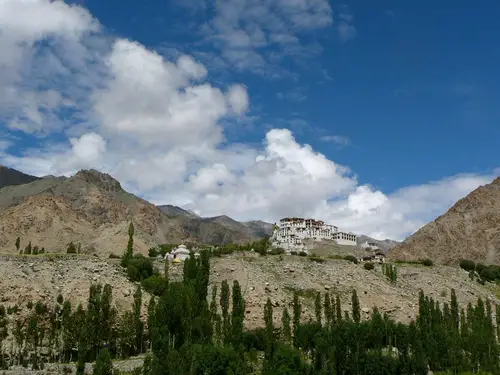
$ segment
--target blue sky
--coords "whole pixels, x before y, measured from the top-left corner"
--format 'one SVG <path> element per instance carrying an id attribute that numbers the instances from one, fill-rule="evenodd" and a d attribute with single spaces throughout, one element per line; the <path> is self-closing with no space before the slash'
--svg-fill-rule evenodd
<path id="1" fill-rule="evenodd" d="M 480 6 L 464 1 L 437 5 L 434 1 L 386 2 L 355 1 L 346 3 L 357 35 L 342 43 L 332 27 L 309 32 L 304 38 L 319 45 L 323 52 L 304 57 L 304 62 L 286 61 L 285 70 L 291 66 L 297 79 L 271 79 L 246 72 L 231 71 L 227 79 L 245 83 L 253 100 L 254 115 L 262 118 L 251 132 L 236 132 L 230 135 L 239 140 L 260 142 L 266 130 L 266 123 L 282 122 L 296 132 L 297 138 L 312 145 L 327 156 L 349 166 L 359 174 L 361 180 L 375 185 L 388 192 L 410 184 L 416 184 L 464 172 L 485 172 L 500 165 L 500 110 L 496 103 L 499 99 L 500 33 L 500 3 L 488 0 Z M 213 13 L 213 4 L 193 8 L 180 6 L 175 2 L 148 2 L 143 7 L 134 2 L 86 0 L 85 4 L 93 14 L 115 33 L 135 39 L 152 48 L 168 46 L 190 54 L 202 50 L 213 53 L 211 46 L 200 46 L 200 27 Z M 352 145 L 342 148 L 320 141 L 318 134 L 340 135 L 350 138 Z M 280 100 L 279 93 L 290 95 L 290 99 Z"/>
<path id="2" fill-rule="evenodd" d="M 498 175 L 500 135 L 499 85 L 500 3 L 486 0 L 480 6 L 461 0 L 449 4 L 426 1 L 356 1 L 340 3 L 323 0 L 243 0 L 146 2 L 82 0 L 62 5 L 43 0 L 23 1 L 6 0 L 0 7 L 0 44 L 10 57 L 0 58 L 0 65 L 8 67 L 0 77 L 4 90 L 0 92 L 0 162 L 33 174 L 71 174 L 81 168 L 95 168 L 114 174 L 128 189 L 156 203 L 176 203 L 205 215 L 228 214 L 240 219 L 264 219 L 272 221 L 291 214 L 317 216 L 352 231 L 401 239 L 444 211 L 459 198 Z M 29 16 L 44 14 L 48 25 L 31 25 Z M 202 86 L 208 89 L 188 100 L 182 93 Z"/>

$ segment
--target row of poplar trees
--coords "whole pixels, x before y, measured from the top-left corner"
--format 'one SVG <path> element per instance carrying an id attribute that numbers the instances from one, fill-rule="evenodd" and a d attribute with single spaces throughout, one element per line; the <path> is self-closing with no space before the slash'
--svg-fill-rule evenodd
<path id="1" fill-rule="evenodd" d="M 278 318 L 275 314 L 271 300 L 267 299 L 263 313 L 265 326 L 253 331 L 244 330 L 245 304 L 242 290 L 238 282 L 222 282 L 220 289 L 213 287 L 209 296 L 210 256 L 208 252 L 202 252 L 200 257 L 185 260 L 183 280 L 172 282 L 165 273 L 167 287 L 162 295 L 148 300 L 147 315 L 141 316 L 142 294 L 140 286 L 136 290 L 132 309 L 120 314 L 113 307 L 111 286 L 92 285 L 86 307 L 80 305 L 74 308 L 60 296 L 55 306 L 49 307 L 40 303 L 28 305 L 29 313 L 11 312 L 0 306 L 0 362 L 3 367 L 18 364 L 40 368 L 47 362 L 77 362 L 78 373 L 83 373 L 84 364 L 102 357 L 123 358 L 147 352 L 141 375 L 242 374 L 315 374 L 427 374 L 429 370 L 456 373 L 485 371 L 495 374 L 500 372 L 499 357 L 500 309 L 480 300 L 460 310 L 454 290 L 449 303 L 441 305 L 421 292 L 417 320 L 409 324 L 397 323 L 375 309 L 369 319 L 363 319 L 357 292 L 352 291 L 350 311 L 343 310 L 339 296 L 318 293 L 315 300 L 315 320 L 306 323 L 302 318 L 303 301 L 296 292 L 289 310 L 285 307 Z M 11 333 L 10 350 L 6 350 L 6 338 Z M 95 366 L 108 372 L 112 367 Z"/>

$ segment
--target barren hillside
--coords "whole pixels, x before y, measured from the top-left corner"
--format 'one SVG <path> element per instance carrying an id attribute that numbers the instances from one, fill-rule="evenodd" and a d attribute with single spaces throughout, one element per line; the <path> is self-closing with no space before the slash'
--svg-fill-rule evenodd
<path id="1" fill-rule="evenodd" d="M 246 325 L 251 328 L 263 325 L 263 308 L 269 296 L 275 308 L 276 325 L 280 325 L 283 306 L 288 306 L 290 311 L 293 298 L 293 293 L 296 289 L 303 296 L 305 319 L 314 317 L 314 297 L 317 292 L 339 293 L 345 310 L 350 310 L 351 293 L 353 289 L 357 290 L 365 317 L 369 316 L 371 309 L 375 306 L 397 320 L 407 322 L 415 318 L 418 311 L 418 298 L 419 290 L 441 302 L 449 302 L 451 289 L 455 289 L 459 303 L 465 305 L 469 302 L 476 302 L 478 297 L 487 298 L 498 303 L 495 286 L 489 285 L 483 286 L 470 280 L 466 271 L 454 267 L 442 266 L 428 267 L 409 265 L 397 265 L 398 281 L 392 285 L 382 273 L 379 265 L 372 271 L 365 270 L 362 264 L 354 264 L 348 261 L 327 259 L 324 263 L 318 263 L 301 256 L 273 256 L 261 257 L 249 252 L 241 255 L 224 258 L 215 258 L 212 264 L 211 285 L 217 285 L 220 292 L 220 283 L 224 280 L 238 280 L 242 288 L 246 301 Z M 172 277 L 180 277 L 183 266 L 172 266 L 170 270 Z"/>
<path id="2" fill-rule="evenodd" d="M 21 249 L 31 241 L 32 246 L 44 247 L 48 252 L 63 252 L 69 242 L 80 243 L 84 253 L 93 253 L 106 257 L 111 253 L 121 254 L 126 246 L 128 225 L 132 221 L 135 227 L 135 249 L 145 254 L 151 246 L 163 243 L 179 243 L 185 241 L 217 245 L 232 242 L 247 242 L 259 238 L 244 225 L 239 223 L 234 228 L 216 220 L 204 219 L 172 212 L 164 213 L 156 206 L 123 190 L 119 182 L 109 175 L 93 170 L 83 170 L 71 178 L 59 177 L 48 177 L 18 186 L 8 186 L 0 190 L 0 252 L 16 252 L 15 243 L 17 236 L 21 238 Z"/>
<path id="3" fill-rule="evenodd" d="M 58 294 L 62 294 L 64 298 L 70 300 L 74 307 L 80 303 L 85 307 L 90 287 L 92 283 L 110 284 L 113 288 L 113 298 L 114 304 L 120 312 L 131 308 L 133 300 L 132 296 L 136 287 L 133 283 L 129 282 L 123 270 L 116 261 L 108 260 L 104 261 L 94 257 L 79 255 L 65 255 L 58 256 L 53 255 L 37 256 L 14 256 L 4 255 L 0 256 L 0 291 L 1 303 L 8 308 L 15 305 L 24 306 L 29 302 L 41 301 L 50 305 L 56 303 Z"/>
<path id="4" fill-rule="evenodd" d="M 253 328 L 263 325 L 263 308 L 268 296 L 274 305 L 276 322 L 279 326 L 283 306 L 291 306 L 294 291 L 298 291 L 302 297 L 305 319 L 312 318 L 314 314 L 314 298 L 317 292 L 339 293 L 345 310 L 350 310 L 350 294 L 353 289 L 357 290 L 365 318 L 375 305 L 397 320 L 407 322 L 415 317 L 418 309 L 418 294 L 420 289 L 441 302 L 449 301 L 451 289 L 455 289 L 459 303 L 463 305 L 476 301 L 478 297 L 487 298 L 499 304 L 496 286 L 488 283 L 484 286 L 470 280 L 466 272 L 458 268 L 445 266 L 428 267 L 408 265 L 398 265 L 398 281 L 392 285 L 381 272 L 379 265 L 372 271 L 365 270 L 361 264 L 357 265 L 343 260 L 327 260 L 323 263 L 318 263 L 304 257 L 294 256 L 273 256 L 261 257 L 254 253 L 249 252 L 223 258 L 213 258 L 210 284 L 209 299 L 213 285 L 217 285 L 219 292 L 222 280 L 239 280 L 246 302 L 246 327 Z M 114 303 L 121 310 L 130 308 L 135 285 L 127 280 L 123 270 L 116 260 L 105 260 L 82 255 L 58 257 L 52 256 L 1 256 L 0 263 L 0 297 L 4 306 L 23 305 L 30 301 L 54 302 L 59 292 L 74 305 L 86 302 L 90 285 L 94 283 L 110 284 L 113 288 Z M 170 268 L 171 277 L 178 280 L 182 278 L 182 265 L 172 264 Z M 156 268 L 163 271 L 163 262 L 157 261 Z"/>
<path id="5" fill-rule="evenodd" d="M 482 262 L 500 264 L 500 176 L 490 184 L 480 187 L 458 202 L 446 213 L 425 226 L 389 252 L 389 257 L 393 259 L 408 260 L 414 260 L 428 258 L 443 264 L 456 264 L 461 259 L 469 259 Z"/>
<path id="6" fill-rule="evenodd" d="M 121 254 L 126 246 L 128 225 L 132 220 L 136 227 L 135 246 L 138 251 L 145 252 L 152 244 L 185 240 L 190 236 L 153 205 L 123 190 L 118 182 L 109 175 L 92 170 L 79 172 L 71 178 L 47 178 L 23 185 L 6 187 L 0 191 L 0 249 L 9 252 L 15 251 L 15 239 L 20 236 L 23 248 L 30 240 L 33 245 L 43 246 L 49 251 L 63 251 L 69 242 L 80 243 L 85 252 L 93 252 L 106 256 L 111 252 Z"/>

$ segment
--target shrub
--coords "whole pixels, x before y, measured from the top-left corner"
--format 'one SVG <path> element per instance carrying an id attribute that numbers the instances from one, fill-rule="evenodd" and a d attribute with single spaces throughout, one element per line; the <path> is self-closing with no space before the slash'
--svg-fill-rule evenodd
<path id="1" fill-rule="evenodd" d="M 132 258 L 128 260 L 126 265 L 127 267 L 127 274 L 131 282 L 141 281 L 153 275 L 154 271 L 153 264 L 151 260 L 145 257 L 141 254 L 137 254 Z"/>
<path id="2" fill-rule="evenodd" d="M 120 259 L 120 256 L 116 255 L 118 254 L 110 253 L 109 255 L 109 259 Z"/>
<path id="3" fill-rule="evenodd" d="M 155 247 L 151 247 L 148 251 L 148 256 L 152 258 L 156 258 L 160 253 L 158 249 Z"/>
<path id="4" fill-rule="evenodd" d="M 344 257 L 344 261 L 345 260 L 352 262 L 356 264 L 358 263 L 358 259 L 354 256 L 352 255 L 348 255 Z"/>
<path id="5" fill-rule="evenodd" d="M 433 261 L 430 259 L 424 259 L 422 262 L 423 265 L 428 267 L 433 266 Z"/>
<path id="6" fill-rule="evenodd" d="M 300 251 L 298 255 L 304 257 L 305 257 L 309 254 L 308 253 L 304 251 Z"/>
<path id="7" fill-rule="evenodd" d="M 373 270 L 375 266 L 374 265 L 373 263 L 369 262 L 365 263 L 364 264 L 364 269 L 369 270 Z"/>
<path id="8" fill-rule="evenodd" d="M 342 260 L 343 258 L 342 256 L 337 254 L 332 254 L 334 255 L 329 255 L 328 257 L 329 259 Z"/>
<path id="9" fill-rule="evenodd" d="M 143 280 L 141 284 L 145 290 L 151 294 L 158 296 L 162 296 L 165 291 L 167 288 L 168 284 L 166 280 L 162 277 L 158 275 L 153 275 Z"/>
<path id="10" fill-rule="evenodd" d="M 311 261 L 319 263 L 323 263 L 327 261 L 323 258 L 316 256 L 309 256 L 308 260 L 309 259 Z"/>
<path id="11" fill-rule="evenodd" d="M 66 253 L 67 252 L 69 254 L 75 254 L 77 253 L 77 249 L 73 242 L 70 242 L 67 247 Z"/>
<path id="12" fill-rule="evenodd" d="M 493 281 L 499 278 L 500 278 L 499 266 L 492 265 L 490 266 L 484 267 L 479 273 L 480 278 L 486 281 Z"/>
<path id="13" fill-rule="evenodd" d="M 485 264 L 479 263 L 477 265 L 476 263 L 475 271 L 479 274 L 480 274 L 482 270 L 487 266 L 483 265 Z"/>
<path id="14" fill-rule="evenodd" d="M 474 271 L 476 266 L 475 262 L 471 260 L 462 259 L 459 264 L 461 268 L 467 271 Z"/>
<path id="15" fill-rule="evenodd" d="M 293 255 L 298 255 L 297 251 L 291 251 L 290 254 Z"/>
<path id="16" fill-rule="evenodd" d="M 285 252 L 283 248 L 273 248 L 269 250 L 268 254 L 273 255 L 277 255 L 284 254 Z"/>

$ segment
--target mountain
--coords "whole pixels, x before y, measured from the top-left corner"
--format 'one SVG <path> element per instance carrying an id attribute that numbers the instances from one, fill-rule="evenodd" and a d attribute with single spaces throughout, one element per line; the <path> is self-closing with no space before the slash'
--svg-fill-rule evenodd
<path id="1" fill-rule="evenodd" d="M 16 170 L 0 165 L 0 189 L 7 186 L 21 185 L 40 179 L 34 176 L 28 175 Z"/>
<path id="2" fill-rule="evenodd" d="M 23 185 L 8 186 L 0 190 L 0 252 L 14 252 L 16 238 L 20 236 L 22 249 L 31 241 L 33 246 L 45 247 L 49 252 L 64 251 L 69 242 L 80 243 L 84 252 L 107 256 L 111 253 L 121 254 L 127 246 L 127 231 L 129 223 L 133 221 L 135 227 L 134 244 L 137 251 L 146 253 L 149 247 L 162 243 L 178 243 L 187 241 L 217 245 L 232 242 L 246 242 L 257 238 L 244 226 L 243 230 L 239 227 L 233 228 L 217 220 L 201 219 L 194 214 L 171 206 L 162 210 L 150 203 L 123 190 L 119 182 L 109 175 L 95 170 L 84 170 L 69 178 L 48 176 Z"/>
<path id="3" fill-rule="evenodd" d="M 443 215 L 423 227 L 389 252 L 389 258 L 403 260 L 431 259 L 436 262 L 446 264 L 457 264 L 461 258 L 488 263 L 500 264 L 500 177 L 489 184 L 479 187 L 464 198 L 460 199 L 456 204 Z"/>
<path id="4" fill-rule="evenodd" d="M 157 206 L 162 212 L 171 217 L 184 216 L 190 217 L 193 218 L 199 218 L 201 217 L 191 211 L 185 210 L 177 206 L 171 205 L 160 205 L 162 206 Z"/>
<path id="5" fill-rule="evenodd" d="M 242 224 L 249 228 L 254 234 L 255 235 L 259 237 L 271 236 L 273 234 L 274 228 L 274 224 L 258 220 L 259 221 L 255 221 L 243 222 Z"/>
<path id="6" fill-rule="evenodd" d="M 360 235 L 358 236 L 357 237 L 357 244 L 360 245 L 366 242 L 372 242 L 377 244 L 382 251 L 387 252 L 399 244 L 399 242 L 392 240 L 388 239 L 382 240 L 378 240 L 368 236 L 364 235 Z"/>
<path id="7" fill-rule="evenodd" d="M 238 243 L 254 241 L 267 235 L 271 236 L 273 228 L 272 224 L 261 221 L 239 222 L 225 215 L 204 218 L 197 215 L 192 212 L 176 206 L 170 205 L 157 206 L 163 213 L 172 218 L 176 218 L 181 222 L 181 226 L 188 232 L 205 243 L 224 243 L 233 242 Z"/>

